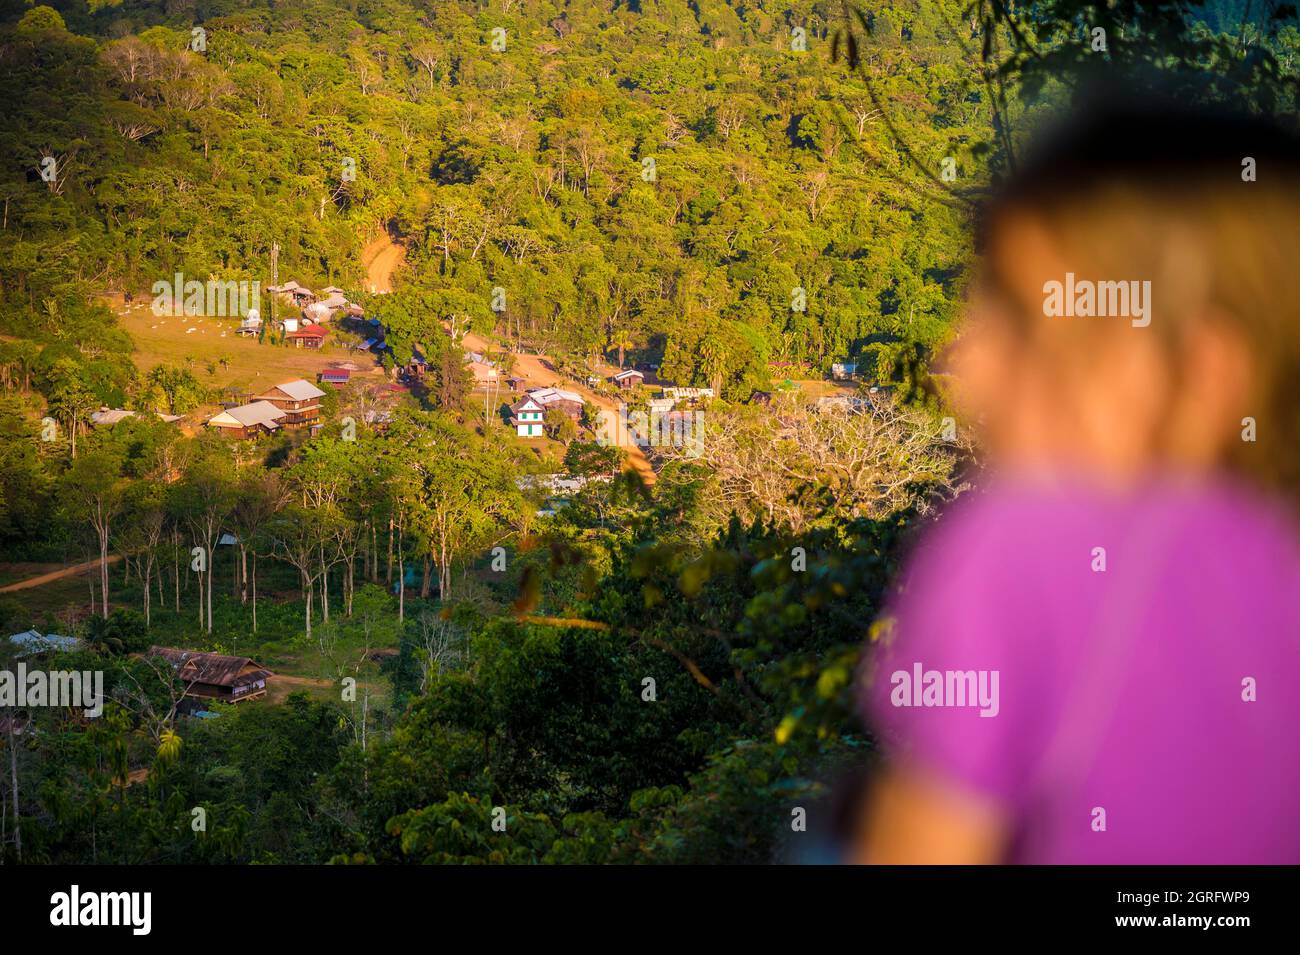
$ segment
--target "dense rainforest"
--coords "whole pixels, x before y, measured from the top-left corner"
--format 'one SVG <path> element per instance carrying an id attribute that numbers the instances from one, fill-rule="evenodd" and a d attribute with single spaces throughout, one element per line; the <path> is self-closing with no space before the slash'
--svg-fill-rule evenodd
<path id="1" fill-rule="evenodd" d="M 966 485 L 973 449 L 949 431 L 924 365 L 953 333 L 973 251 L 969 208 L 1011 163 L 1025 127 L 1099 71 L 1134 89 L 1155 73 L 1188 92 L 1293 113 L 1300 41 L 1292 11 L 1279 4 L 864 2 L 649 0 L 439 2 L 2 0 L 0 17 L 0 590 L 27 565 L 96 562 L 73 596 L 32 588 L 0 594 L 0 625 L 79 636 L 50 666 L 105 671 L 104 716 L 1 706 L 0 859 L 27 862 L 738 862 L 818 858 L 835 826 L 837 786 L 869 765 L 874 744 L 853 710 L 860 646 L 883 626 L 890 584 L 914 529 Z M 387 329 L 386 383 L 418 348 L 429 358 L 430 384 L 372 429 L 365 394 L 327 390 L 321 433 L 239 441 L 139 414 L 106 429 L 88 423 L 99 406 L 180 414 L 215 404 L 225 356 L 145 363 L 122 319 L 125 293 L 140 299 L 177 273 L 192 278 L 341 286 Z M 522 447 L 467 379 L 448 329 L 502 343 L 500 357 L 545 353 L 560 367 L 639 364 L 680 385 L 713 385 L 701 456 L 652 449 L 653 486 L 622 470 L 623 452 L 557 427 L 546 455 Z M 146 652 L 155 644 L 252 657 L 281 677 L 284 695 L 182 717 L 176 678 Z M 781 379 L 819 380 L 841 361 L 856 360 L 862 384 L 846 411 L 817 411 Z M 391 294 L 370 293 L 363 250 L 377 241 L 402 248 Z M 559 471 L 583 485 L 558 506 L 534 480 Z M 287 351 L 264 346 L 269 375 Z"/>

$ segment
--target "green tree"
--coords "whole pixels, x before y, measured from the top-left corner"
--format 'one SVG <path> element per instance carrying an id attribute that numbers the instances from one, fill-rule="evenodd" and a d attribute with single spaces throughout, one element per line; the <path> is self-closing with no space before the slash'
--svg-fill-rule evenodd
<path id="1" fill-rule="evenodd" d="M 127 485 L 122 473 L 123 462 L 121 456 L 110 449 L 95 449 L 75 461 L 60 482 L 60 496 L 74 517 L 89 523 L 96 537 L 98 551 L 101 598 L 101 616 L 107 619 L 109 612 L 109 580 L 108 563 L 111 533 L 115 521 L 123 509 Z"/>

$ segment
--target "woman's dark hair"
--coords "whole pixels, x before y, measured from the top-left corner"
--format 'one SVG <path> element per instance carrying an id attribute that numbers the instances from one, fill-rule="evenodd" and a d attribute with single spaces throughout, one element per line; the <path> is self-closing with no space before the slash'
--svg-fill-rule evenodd
<path id="1" fill-rule="evenodd" d="M 1215 186 L 1248 189 L 1261 180 L 1287 178 L 1300 189 L 1300 140 L 1295 131 L 1270 118 L 1235 112 L 1222 107 L 1197 106 L 1149 95 L 1137 99 L 1113 91 L 1090 94 L 1073 112 L 1044 119 L 1015 164 L 996 181 L 989 197 L 980 206 L 978 220 L 980 236 L 1004 208 L 1029 206 L 1041 208 L 1068 203 L 1118 183 L 1155 193 L 1185 193 L 1194 188 Z"/>

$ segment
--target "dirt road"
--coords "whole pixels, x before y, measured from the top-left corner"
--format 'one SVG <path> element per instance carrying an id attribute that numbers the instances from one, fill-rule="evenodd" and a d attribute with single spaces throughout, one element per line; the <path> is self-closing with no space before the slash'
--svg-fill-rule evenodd
<path id="1" fill-rule="evenodd" d="M 84 573 L 99 567 L 101 561 L 97 558 L 78 564 L 69 566 L 53 571 L 0 587 L 0 593 L 6 593 L 39 587 L 63 578 Z M 107 562 L 113 564 L 121 560 L 121 555 L 109 555 Z"/>
<path id="2" fill-rule="evenodd" d="M 337 685 L 329 680 L 322 679 L 288 675 L 281 673 L 276 673 L 272 679 L 276 682 L 281 684 L 294 686 L 331 687 Z"/>
<path id="3" fill-rule="evenodd" d="M 405 252 L 404 247 L 394 242 L 387 233 L 383 233 L 365 246 L 362 255 L 362 262 L 367 271 L 367 290 L 372 293 L 387 293 L 392 291 L 391 279 L 393 272 L 403 263 Z"/>

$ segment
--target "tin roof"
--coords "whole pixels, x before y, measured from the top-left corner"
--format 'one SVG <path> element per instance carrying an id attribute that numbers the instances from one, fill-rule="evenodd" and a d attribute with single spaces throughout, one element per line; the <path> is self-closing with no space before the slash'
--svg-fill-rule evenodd
<path id="1" fill-rule="evenodd" d="M 276 421 L 287 413 L 265 400 L 259 400 L 252 403 L 228 409 L 216 415 L 208 421 L 208 425 L 245 427 L 259 425 L 274 429 L 279 427 Z"/>
<path id="2" fill-rule="evenodd" d="M 314 385 L 303 379 L 298 379 L 273 386 L 294 401 L 303 401 L 323 397 L 325 393 Z"/>
<path id="3" fill-rule="evenodd" d="M 249 658 L 224 655 L 210 652 L 199 652 L 167 647 L 153 646 L 149 652 L 151 656 L 158 656 L 168 661 L 177 672 L 178 677 L 187 682 L 231 687 L 273 676 L 271 672 Z"/>

